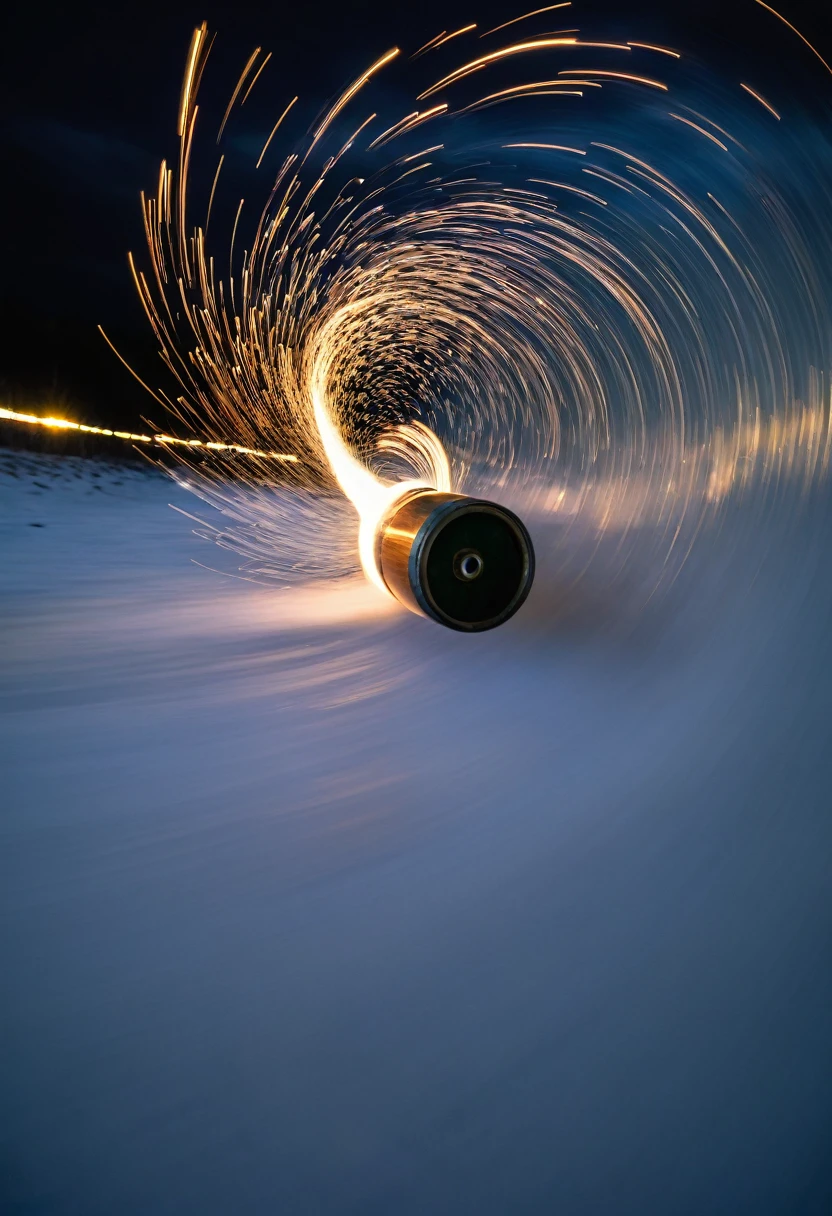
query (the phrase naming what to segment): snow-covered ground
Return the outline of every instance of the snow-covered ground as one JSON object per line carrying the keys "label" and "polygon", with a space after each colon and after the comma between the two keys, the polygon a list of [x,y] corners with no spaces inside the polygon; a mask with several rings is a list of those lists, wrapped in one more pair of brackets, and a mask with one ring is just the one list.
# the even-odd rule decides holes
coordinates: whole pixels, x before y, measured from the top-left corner
{"label": "snow-covered ground", "polygon": [[195,510],[189,494],[154,472],[77,460],[0,452],[2,834],[0,876],[3,897],[2,1114],[4,1212],[87,1216],[409,1214],[826,1213],[832,1207],[829,941],[832,859],[829,508],[815,501],[811,515],[760,535],[738,507],[699,547],[671,595],[617,630],[617,604],[601,593],[563,614],[544,573],[523,612],[495,634],[462,637],[398,611],[361,580],[273,590],[202,569],[223,563],[167,503]]}

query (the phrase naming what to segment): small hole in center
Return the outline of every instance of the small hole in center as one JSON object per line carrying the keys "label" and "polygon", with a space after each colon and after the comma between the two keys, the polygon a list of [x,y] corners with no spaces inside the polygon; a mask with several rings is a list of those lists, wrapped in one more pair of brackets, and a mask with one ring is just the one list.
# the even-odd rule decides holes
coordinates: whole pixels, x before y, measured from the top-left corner
{"label": "small hole in center", "polygon": [[473,551],[464,552],[457,554],[454,564],[456,574],[462,581],[472,581],[480,575],[483,569],[483,560],[480,554]]}

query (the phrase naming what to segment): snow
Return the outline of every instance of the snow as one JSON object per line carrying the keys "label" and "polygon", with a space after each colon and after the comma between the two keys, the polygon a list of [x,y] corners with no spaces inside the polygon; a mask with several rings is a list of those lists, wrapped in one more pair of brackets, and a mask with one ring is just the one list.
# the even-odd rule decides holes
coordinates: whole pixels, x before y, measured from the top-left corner
{"label": "snow", "polygon": [[267,588],[204,569],[223,564],[169,503],[194,512],[189,493],[150,469],[0,452],[2,830],[0,880],[5,907],[1,1101],[8,1212],[111,1214],[152,1213],[661,1213],[827,1211],[832,1192],[826,1149],[830,1112],[829,966],[830,799],[828,506],[760,537],[739,508],[708,538],[672,591],[637,618],[602,590],[564,615],[545,576],[547,534],[538,523],[541,581],[517,619],[492,634],[463,637],[401,612],[361,579]]}

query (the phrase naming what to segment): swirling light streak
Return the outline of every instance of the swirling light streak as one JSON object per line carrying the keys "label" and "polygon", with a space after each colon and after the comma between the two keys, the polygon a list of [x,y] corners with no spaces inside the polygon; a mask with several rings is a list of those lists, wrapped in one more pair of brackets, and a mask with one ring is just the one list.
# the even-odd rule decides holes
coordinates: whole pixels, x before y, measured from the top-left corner
{"label": "swirling light streak", "polygon": [[571,7],[571,0],[564,0],[564,2],[559,3],[532,11],[521,16],[513,18],[499,25],[492,28],[480,35],[481,38],[501,31],[510,26],[533,17],[559,9],[567,7]]}
{"label": "swirling light streak", "polygon": [[[253,455],[251,472],[231,483],[210,466],[200,466],[190,483],[232,521],[220,542],[246,556],[246,570],[278,579],[355,570],[355,533],[342,492],[359,516],[358,551],[366,574],[378,585],[371,540],[378,518],[413,484],[496,493],[527,512],[619,536],[617,551],[625,564],[628,535],[649,525],[663,572],[727,497],[800,475],[805,489],[828,471],[830,339],[825,326],[832,288],[804,218],[767,168],[768,152],[756,154],[754,118],[743,115],[744,141],[703,113],[703,97],[689,94],[681,52],[644,41],[539,34],[471,58],[411,88],[416,100],[393,121],[378,79],[400,55],[396,47],[378,58],[344,90],[281,162],[256,221],[239,198],[233,203],[232,250],[222,272],[202,227],[189,220],[188,181],[198,113],[196,98],[211,43],[203,26],[191,44],[180,107],[178,168],[162,165],[157,191],[142,199],[152,275],[133,269],[136,287],[180,396],[157,390],[157,400],[209,440],[230,434],[252,453],[287,447],[298,452],[295,480],[272,486]],[[474,25],[436,35],[404,62],[419,73],[475,31]],[[247,61],[219,130],[221,143],[241,92],[268,78],[259,51]],[[259,170],[296,101],[283,98],[256,163]],[[595,104],[611,90],[625,107],[633,89],[639,92],[626,124]],[[540,60],[540,79],[514,84],[491,74]],[[510,102],[511,117],[484,134],[482,112]],[[369,118],[347,114],[367,89],[375,89]],[[496,25],[484,37],[565,5],[552,5]],[[662,57],[668,80],[638,70],[650,55]],[[558,66],[576,53],[604,56],[599,66]],[[219,170],[229,159],[225,149],[213,177],[208,210],[216,214]],[[585,89],[595,108],[580,118]]]}
{"label": "swirling light streak", "polygon": [[790,29],[819,60],[830,74],[832,74],[832,68],[808,39],[791,23],[780,13],[762,0],[756,0],[756,3],[773,15]]}
{"label": "swirling light streak", "polygon": [[741,82],[740,87],[753,97],[780,122],[781,117],[771,104],[765,100],[762,96],[748,85]]}

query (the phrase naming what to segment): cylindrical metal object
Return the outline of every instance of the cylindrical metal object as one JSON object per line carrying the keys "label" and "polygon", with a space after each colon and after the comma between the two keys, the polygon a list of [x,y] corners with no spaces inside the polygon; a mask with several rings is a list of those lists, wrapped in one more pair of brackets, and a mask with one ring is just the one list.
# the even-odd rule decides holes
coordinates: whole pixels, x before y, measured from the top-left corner
{"label": "cylindrical metal object", "polygon": [[376,558],[379,571],[388,589],[404,606],[453,629],[471,632],[487,630],[503,623],[515,613],[529,593],[534,575],[534,554],[531,540],[522,522],[511,512],[497,504],[456,494],[417,489],[397,501],[386,518],[381,521],[376,538]]}

